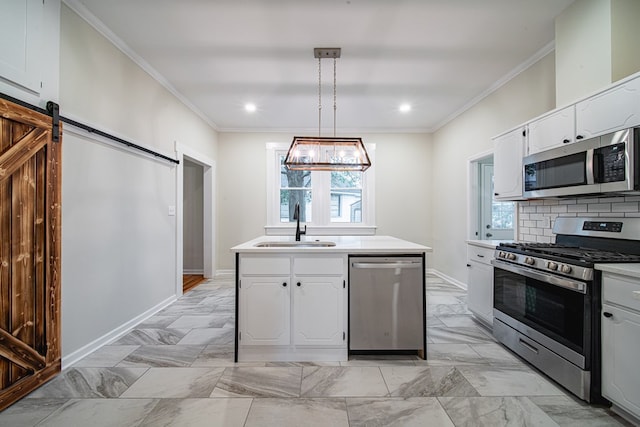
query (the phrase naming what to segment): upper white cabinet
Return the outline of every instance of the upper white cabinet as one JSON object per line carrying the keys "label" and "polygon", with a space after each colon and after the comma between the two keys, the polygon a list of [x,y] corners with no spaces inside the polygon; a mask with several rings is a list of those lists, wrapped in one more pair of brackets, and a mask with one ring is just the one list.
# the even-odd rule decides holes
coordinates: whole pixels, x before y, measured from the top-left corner
{"label": "upper white cabinet", "polygon": [[591,97],[576,104],[576,138],[585,139],[613,132],[617,130],[640,125],[640,78],[635,78]]}
{"label": "upper white cabinet", "polygon": [[44,10],[44,2],[40,0],[14,0],[0,2],[0,78],[26,89],[34,93],[39,93],[41,88],[41,75],[43,68],[40,59],[42,55],[42,34]]}
{"label": "upper white cabinet", "polygon": [[494,196],[496,200],[517,200],[522,198],[523,187],[522,182],[522,163],[524,151],[524,144],[526,136],[526,128],[522,127],[494,138]]}
{"label": "upper white cabinet", "polygon": [[536,153],[574,142],[575,142],[575,109],[573,105],[559,110],[533,121],[528,124],[528,132],[527,155]]}

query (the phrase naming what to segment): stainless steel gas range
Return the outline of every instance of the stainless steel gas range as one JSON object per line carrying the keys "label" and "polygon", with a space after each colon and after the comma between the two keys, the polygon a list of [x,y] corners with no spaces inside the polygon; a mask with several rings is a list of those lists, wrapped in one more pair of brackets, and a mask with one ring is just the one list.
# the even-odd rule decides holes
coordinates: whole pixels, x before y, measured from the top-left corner
{"label": "stainless steel gas range", "polygon": [[600,331],[601,309],[601,287],[600,272],[593,267],[598,263],[640,262],[640,218],[578,218],[560,217],[555,220],[553,231],[556,237],[556,243],[512,243],[502,244],[496,248],[494,264],[494,315],[493,334],[498,340],[580,398],[589,402],[604,402],[600,393],[601,381],[601,340]]}

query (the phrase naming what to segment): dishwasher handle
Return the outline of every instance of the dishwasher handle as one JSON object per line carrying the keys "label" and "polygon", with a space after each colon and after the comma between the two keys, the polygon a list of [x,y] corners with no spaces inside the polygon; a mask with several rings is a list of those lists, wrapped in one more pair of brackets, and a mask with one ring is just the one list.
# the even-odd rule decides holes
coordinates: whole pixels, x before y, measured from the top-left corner
{"label": "dishwasher handle", "polygon": [[410,261],[397,261],[395,262],[382,262],[378,263],[374,262],[353,262],[351,267],[358,269],[386,269],[421,268],[423,262],[417,261],[418,262]]}

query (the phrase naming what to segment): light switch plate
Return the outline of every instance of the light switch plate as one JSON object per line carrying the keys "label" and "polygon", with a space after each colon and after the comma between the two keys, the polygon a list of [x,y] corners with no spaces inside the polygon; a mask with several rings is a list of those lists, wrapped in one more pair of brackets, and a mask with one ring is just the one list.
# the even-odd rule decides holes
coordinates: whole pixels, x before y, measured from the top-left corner
{"label": "light switch plate", "polygon": [[171,204],[168,208],[168,215],[171,216],[175,216],[176,214],[176,207],[172,205]]}

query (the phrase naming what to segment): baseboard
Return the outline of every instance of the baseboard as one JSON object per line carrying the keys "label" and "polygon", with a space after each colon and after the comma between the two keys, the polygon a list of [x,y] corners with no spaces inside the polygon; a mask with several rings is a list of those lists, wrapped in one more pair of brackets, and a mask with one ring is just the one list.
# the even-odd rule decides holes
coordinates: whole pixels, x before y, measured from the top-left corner
{"label": "baseboard", "polygon": [[214,278],[215,277],[220,279],[225,278],[234,278],[235,276],[235,270],[233,269],[218,269],[220,270],[216,270]]}
{"label": "baseboard", "polygon": [[177,300],[177,297],[174,295],[127,322],[68,355],[62,357],[62,370],[67,369],[77,362],[101,347],[118,339],[131,331],[134,327],[147,319]]}
{"label": "baseboard", "polygon": [[462,289],[467,290],[467,284],[459,281],[435,269],[433,269],[429,268],[428,270],[427,268],[427,273],[432,274]]}
{"label": "baseboard", "polygon": [[183,269],[183,274],[186,275],[202,275],[204,274],[204,270],[202,269]]}

